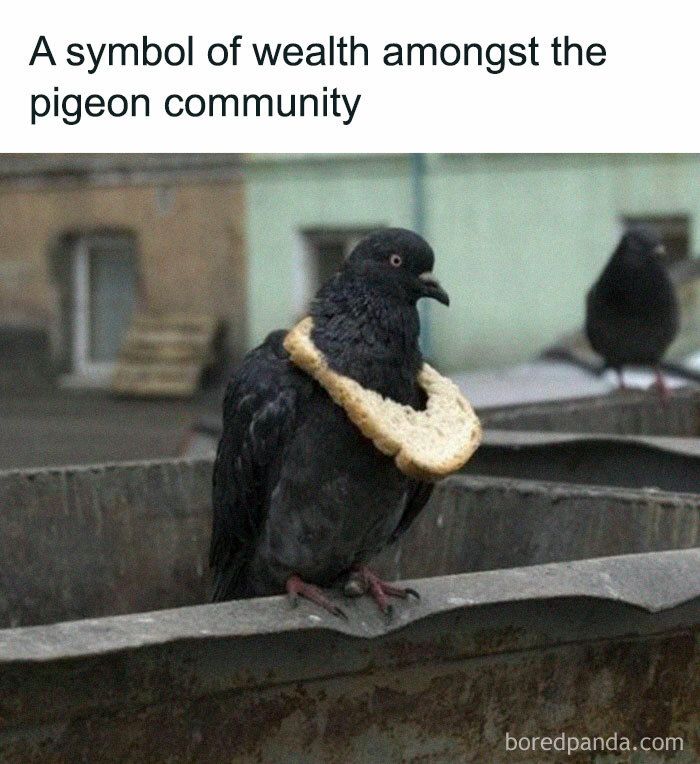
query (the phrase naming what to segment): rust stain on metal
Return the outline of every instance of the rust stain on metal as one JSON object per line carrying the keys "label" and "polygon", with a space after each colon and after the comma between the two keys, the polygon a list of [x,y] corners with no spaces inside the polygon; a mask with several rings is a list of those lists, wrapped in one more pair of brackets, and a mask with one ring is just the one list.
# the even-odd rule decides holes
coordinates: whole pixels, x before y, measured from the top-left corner
{"label": "rust stain on metal", "polygon": [[[686,756],[700,756],[700,710],[696,702],[700,692],[700,659],[695,635],[687,630],[672,635],[562,646],[549,649],[512,652],[489,657],[427,662],[394,667],[379,665],[367,672],[273,686],[261,686],[144,706],[118,708],[115,712],[77,716],[64,725],[14,730],[0,736],[0,756],[6,762],[132,761],[269,762],[292,759],[307,762],[385,761],[512,762],[504,747],[505,732],[519,736],[568,734],[573,736],[624,735],[637,742],[641,736],[683,736]],[[523,754],[519,762],[542,762],[541,754]],[[567,761],[590,762],[587,758],[573,756]]]}
{"label": "rust stain on metal", "polygon": [[[672,599],[689,579],[656,563],[640,579],[662,607],[654,614],[608,601],[527,601],[510,606],[506,594],[478,609],[467,596],[475,593],[445,578],[424,582],[425,589],[440,595],[445,610],[426,610],[399,631],[362,638],[328,630],[278,628],[269,620],[240,637],[224,618],[224,634],[200,636],[200,611],[190,616],[195,628],[183,638],[184,610],[173,615],[168,640],[151,644],[136,641],[98,655],[88,655],[92,642],[75,642],[71,655],[41,653],[47,644],[64,648],[65,625],[38,641],[36,662],[15,658],[0,671],[0,761],[12,764],[95,762],[369,762],[542,762],[541,753],[524,753],[517,759],[505,751],[504,736],[609,735],[683,737],[685,761],[700,760],[700,645],[697,600]],[[190,601],[204,583],[199,561],[208,515],[208,466],[161,465],[0,477],[0,502],[12,500],[14,509],[0,518],[0,539],[9,549],[0,565],[23,576],[24,597],[4,604],[3,617],[50,619],[102,614],[114,595],[118,611],[158,602],[164,586],[179,605]],[[698,497],[469,478],[460,478],[437,487],[435,500],[404,542],[383,561],[395,574],[420,576],[698,545]],[[10,547],[23,513],[37,525],[49,518],[58,556],[39,573],[7,566],[32,557],[29,546]],[[93,532],[108,545],[70,558],[70,547]],[[132,569],[120,555],[146,526],[153,534],[130,553],[141,557]],[[106,626],[101,619],[88,623],[86,635],[99,641]],[[58,583],[69,581],[69,596],[52,598]],[[570,764],[591,763],[588,756],[566,758]],[[614,601],[620,590],[616,579],[609,592]],[[57,505],[66,510],[60,519],[52,509]]]}

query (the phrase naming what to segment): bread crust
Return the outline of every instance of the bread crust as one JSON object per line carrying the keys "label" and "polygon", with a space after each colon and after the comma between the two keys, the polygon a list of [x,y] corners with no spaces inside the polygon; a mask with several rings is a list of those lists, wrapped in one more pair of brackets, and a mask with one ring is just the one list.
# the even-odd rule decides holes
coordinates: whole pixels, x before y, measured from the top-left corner
{"label": "bread crust", "polygon": [[482,428],[473,408],[454,383],[424,362],[417,381],[427,394],[426,410],[419,411],[363,387],[358,382],[331,369],[322,353],[315,346],[312,339],[313,319],[308,316],[290,330],[284,340],[284,346],[293,363],[310,375],[325,389],[336,404],[342,407],[353,424],[383,453],[394,458],[397,468],[410,477],[431,481],[437,480],[458,470],[469,460],[481,442]]}

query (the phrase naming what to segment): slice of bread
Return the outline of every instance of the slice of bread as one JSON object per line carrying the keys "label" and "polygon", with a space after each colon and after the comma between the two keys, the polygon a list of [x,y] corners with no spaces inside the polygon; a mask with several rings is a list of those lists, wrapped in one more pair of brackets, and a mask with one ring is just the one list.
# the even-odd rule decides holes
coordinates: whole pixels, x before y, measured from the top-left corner
{"label": "slice of bread", "polygon": [[293,362],[320,383],[335,402],[345,410],[349,418],[382,453],[394,457],[397,468],[409,476],[425,480],[436,480],[461,468],[472,455],[480,443],[482,435],[480,423],[471,406],[455,384],[427,364],[419,371],[418,382],[427,394],[426,410],[419,411],[382,396],[375,391],[364,388],[356,381],[332,370],[323,355],[315,346],[311,336],[314,321],[308,316],[295,326],[285,337],[284,346]]}

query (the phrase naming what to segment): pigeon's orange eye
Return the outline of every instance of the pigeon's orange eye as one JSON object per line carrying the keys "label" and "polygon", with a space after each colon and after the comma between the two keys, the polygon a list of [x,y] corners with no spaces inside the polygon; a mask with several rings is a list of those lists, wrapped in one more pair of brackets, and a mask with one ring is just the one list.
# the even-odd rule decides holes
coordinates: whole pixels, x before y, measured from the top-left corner
{"label": "pigeon's orange eye", "polygon": [[394,267],[400,267],[402,264],[402,257],[398,254],[392,254],[390,257],[390,264]]}

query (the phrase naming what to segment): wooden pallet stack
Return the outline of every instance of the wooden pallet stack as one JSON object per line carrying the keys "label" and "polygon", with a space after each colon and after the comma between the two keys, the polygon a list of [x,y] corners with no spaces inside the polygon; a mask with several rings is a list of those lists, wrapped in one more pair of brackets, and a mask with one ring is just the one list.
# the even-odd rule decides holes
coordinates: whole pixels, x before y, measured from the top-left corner
{"label": "wooden pallet stack", "polygon": [[142,314],[136,316],[128,331],[121,349],[111,384],[112,391],[120,395],[139,397],[190,397],[197,391],[204,371],[215,364],[219,353],[220,323],[212,316],[185,314]]}

